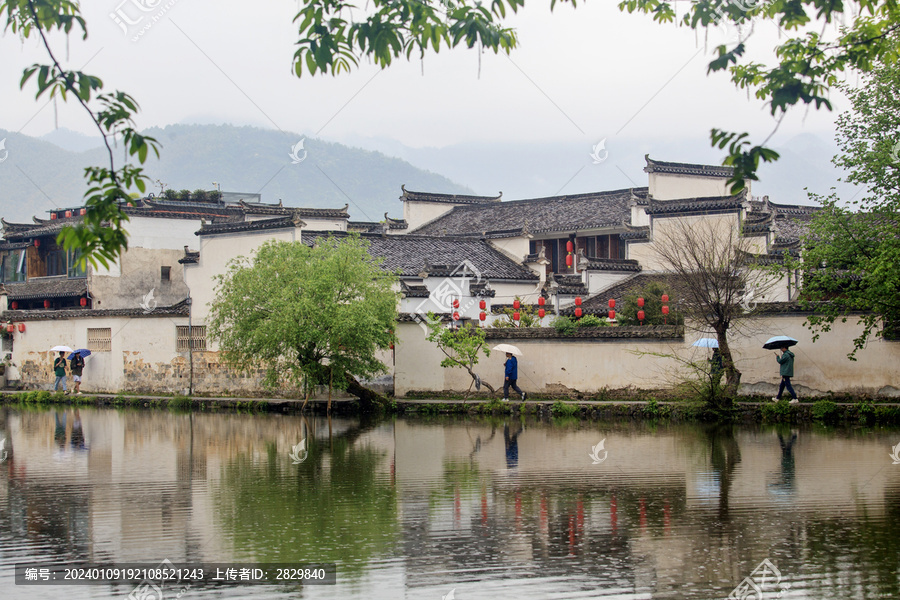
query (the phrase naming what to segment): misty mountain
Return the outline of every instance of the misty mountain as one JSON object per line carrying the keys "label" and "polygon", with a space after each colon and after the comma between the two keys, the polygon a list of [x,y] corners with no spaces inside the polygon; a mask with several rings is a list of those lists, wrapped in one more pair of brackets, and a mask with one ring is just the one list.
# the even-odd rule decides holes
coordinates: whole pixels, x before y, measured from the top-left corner
{"label": "misty mountain", "polygon": [[[716,165],[720,165],[725,152],[711,147],[707,138],[669,140],[664,138],[643,139],[609,138],[594,155],[603,161],[595,164],[592,154],[599,141],[511,143],[506,142],[466,143],[437,148],[409,148],[393,140],[356,138],[351,143],[364,147],[377,147],[418,167],[439,173],[472,189],[478,194],[489,195],[502,191],[504,200],[571,194],[647,186],[647,174],[643,172],[646,153],[656,160]],[[752,183],[752,195],[757,196],[769,195],[775,203],[810,204],[805,189],[827,195],[833,185],[845,200],[856,192],[856,188],[837,182],[842,173],[831,164],[831,157],[838,152],[836,143],[812,134],[802,134],[774,147],[782,156],[775,164],[763,164],[759,172],[760,180]]]}
{"label": "misty mountain", "polygon": [[[356,147],[272,130],[226,125],[172,125],[145,131],[162,142],[161,159],[151,158],[145,167],[150,177],[163,183],[167,189],[213,189],[216,181],[223,191],[261,193],[264,203],[282,200],[287,206],[338,207],[348,204],[353,220],[381,220],[386,211],[396,218],[402,216],[402,205],[397,201],[402,183],[410,190],[491,195],[501,191],[507,200],[647,186],[644,153],[664,161],[720,164],[723,153],[710,147],[707,139],[640,139],[610,138],[594,153],[597,142],[467,143],[438,148],[409,148],[394,140],[358,138],[349,141]],[[39,139],[0,130],[8,155],[0,163],[0,215],[11,221],[28,221],[32,215],[45,216],[48,209],[80,205],[85,188],[83,168],[102,164],[106,156],[98,138],[60,129]],[[773,165],[763,165],[751,191],[756,196],[769,195],[774,202],[809,204],[804,187],[825,195],[833,185],[846,200],[857,191],[836,181],[842,175],[830,162],[837,145],[812,134],[801,134],[776,147],[782,158]],[[116,149],[117,159],[122,160],[122,148]],[[159,194],[159,184],[147,190]],[[604,160],[596,164],[591,154]]]}
{"label": "misty mountain", "polygon": [[[149,158],[144,168],[152,180],[162,182],[167,189],[213,189],[216,181],[222,191],[261,193],[263,201],[272,203],[281,200],[288,206],[319,207],[340,207],[348,203],[352,219],[380,221],[388,211],[395,217],[402,217],[402,206],[398,199],[403,183],[409,188],[451,193],[472,193],[443,176],[421,170],[401,160],[384,154],[294,134],[256,128],[225,125],[173,125],[163,128],[151,128],[143,133],[157,138],[162,146],[160,159]],[[97,141],[87,136],[66,132],[45,136],[54,142],[0,130],[0,140],[6,139],[7,158],[0,163],[0,214],[9,221],[29,221],[32,215],[44,217],[49,209],[80,205],[86,186],[82,172],[88,165],[103,165],[107,157],[105,149],[97,147],[81,151],[65,150],[60,145],[76,149]],[[123,160],[123,150],[118,148],[114,150],[117,161]],[[157,184],[146,191],[159,194],[161,187]]]}

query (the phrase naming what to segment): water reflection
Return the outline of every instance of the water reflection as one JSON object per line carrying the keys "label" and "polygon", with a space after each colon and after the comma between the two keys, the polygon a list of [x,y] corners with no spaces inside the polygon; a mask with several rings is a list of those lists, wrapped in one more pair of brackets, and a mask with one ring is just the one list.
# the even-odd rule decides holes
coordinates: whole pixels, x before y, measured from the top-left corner
{"label": "water reflection", "polygon": [[[766,557],[779,568],[793,598],[898,598],[900,479],[887,453],[900,435],[897,431],[671,424],[442,418],[366,421],[278,415],[200,414],[82,409],[23,410],[0,407],[0,437],[10,440],[0,473],[0,585],[14,597],[58,597],[59,588],[15,589],[10,565],[27,560],[115,562],[337,562],[338,586],[298,590],[271,586],[227,590],[229,597],[380,598],[439,598],[455,588],[457,598],[519,597],[724,598]],[[64,588],[67,597],[106,598],[129,590],[102,586]],[[608,459],[595,465],[590,450],[604,438]],[[195,587],[191,595],[219,597],[222,589]]]}

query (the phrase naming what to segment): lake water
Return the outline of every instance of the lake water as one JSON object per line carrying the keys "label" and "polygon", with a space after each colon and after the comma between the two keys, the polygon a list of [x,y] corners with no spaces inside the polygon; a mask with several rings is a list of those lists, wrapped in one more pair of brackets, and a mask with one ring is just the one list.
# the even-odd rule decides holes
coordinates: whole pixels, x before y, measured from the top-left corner
{"label": "lake water", "polygon": [[[134,598],[138,600],[223,598],[498,599],[610,598],[625,599],[900,598],[900,465],[890,458],[900,430],[882,429],[610,422],[545,422],[516,418],[401,418],[376,421],[266,414],[198,414],[70,408],[24,410],[0,408],[0,598]],[[159,564],[166,559],[175,565],[336,563],[336,585],[169,583],[139,589],[126,582],[94,585],[15,585],[14,565],[29,563]]]}

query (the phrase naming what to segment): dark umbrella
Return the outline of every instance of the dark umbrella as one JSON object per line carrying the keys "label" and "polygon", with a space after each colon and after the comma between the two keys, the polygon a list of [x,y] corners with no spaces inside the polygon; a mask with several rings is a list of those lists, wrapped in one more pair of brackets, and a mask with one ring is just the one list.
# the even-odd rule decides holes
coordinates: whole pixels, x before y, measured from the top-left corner
{"label": "dark umbrella", "polygon": [[764,342],[763,348],[769,350],[775,350],[796,345],[798,342],[797,340],[786,336],[775,336]]}
{"label": "dark umbrella", "polygon": [[88,349],[79,349],[74,351],[69,355],[68,360],[72,360],[76,354],[79,354],[83,358],[88,356],[91,355],[91,351]]}

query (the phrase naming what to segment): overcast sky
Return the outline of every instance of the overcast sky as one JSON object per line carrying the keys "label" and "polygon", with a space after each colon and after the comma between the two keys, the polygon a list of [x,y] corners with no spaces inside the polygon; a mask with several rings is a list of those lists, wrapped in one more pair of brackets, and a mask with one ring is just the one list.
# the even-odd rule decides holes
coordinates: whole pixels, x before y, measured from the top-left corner
{"label": "overcast sky", "polygon": [[[531,144],[539,153],[541,141],[581,141],[588,147],[605,137],[612,153],[617,137],[677,139],[682,136],[706,137],[711,126],[749,132],[760,142],[771,132],[775,122],[761,102],[736,89],[725,73],[705,74],[714,43],[726,34],[719,30],[710,31],[707,45],[702,32],[653,23],[648,16],[620,13],[612,1],[580,3],[576,10],[563,2],[551,14],[548,2],[535,2],[507,22],[518,29],[521,46],[510,56],[482,53],[480,71],[478,51],[462,48],[398,63],[383,71],[366,63],[350,75],[296,78],[290,68],[297,32],[292,20],[299,4],[294,0],[253,3],[235,1],[142,0],[156,9],[141,13],[135,0],[92,0],[81,5],[89,27],[89,39],[52,37],[54,48],[67,65],[102,77],[107,90],[124,89],[141,103],[138,128],[179,123],[222,123],[247,124],[351,143],[367,138],[388,139],[413,147],[438,147],[475,141],[499,141]],[[17,88],[23,67],[47,60],[34,39],[23,42],[8,32],[0,41],[1,128],[39,137],[55,128],[54,106],[34,101],[34,84],[21,91]],[[788,116],[772,143],[777,145],[802,131],[832,137],[834,113],[799,110]],[[92,134],[91,125],[78,108],[58,104],[58,126]],[[764,57],[778,40],[774,24],[762,22],[753,33],[751,51]],[[125,33],[110,15],[117,12],[139,22]],[[150,23],[136,42],[132,39]]]}

